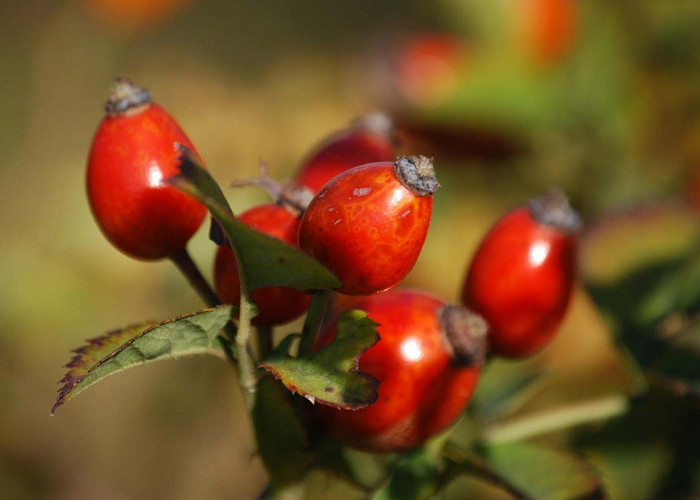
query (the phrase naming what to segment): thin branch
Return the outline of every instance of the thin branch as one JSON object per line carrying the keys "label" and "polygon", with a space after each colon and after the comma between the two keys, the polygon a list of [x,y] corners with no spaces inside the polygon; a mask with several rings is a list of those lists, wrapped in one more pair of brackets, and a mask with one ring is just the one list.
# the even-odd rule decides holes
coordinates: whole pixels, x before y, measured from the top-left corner
{"label": "thin branch", "polygon": [[170,259],[180,271],[208,306],[213,307],[220,305],[220,300],[215,292],[206,280],[192,259],[186,248],[182,248],[184,249],[169,256]]}
{"label": "thin branch", "polygon": [[[180,252],[170,255],[169,258],[186,278],[189,283],[198,293],[204,302],[210,307],[215,307],[221,304],[220,300],[216,293],[206,280],[193,260],[185,247]],[[236,329],[232,322],[228,322],[224,328],[225,333],[231,342],[234,343],[236,336]],[[228,356],[231,361],[236,361],[230,356]]]}
{"label": "thin branch", "polygon": [[257,386],[257,367],[248,349],[248,344],[252,329],[251,324],[251,320],[258,313],[257,308],[253,302],[249,300],[245,293],[241,295],[238,330],[235,340],[238,357],[238,368],[239,384],[242,390],[247,409],[252,410],[255,402],[255,397]]}

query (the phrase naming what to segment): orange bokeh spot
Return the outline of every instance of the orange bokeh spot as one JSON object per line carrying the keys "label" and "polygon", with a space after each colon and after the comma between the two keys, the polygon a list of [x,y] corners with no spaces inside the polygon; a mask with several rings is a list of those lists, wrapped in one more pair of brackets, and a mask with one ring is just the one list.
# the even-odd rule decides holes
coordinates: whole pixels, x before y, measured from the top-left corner
{"label": "orange bokeh spot", "polygon": [[153,25],[171,17],[183,8],[193,0],[83,0],[96,16],[119,28],[133,29]]}

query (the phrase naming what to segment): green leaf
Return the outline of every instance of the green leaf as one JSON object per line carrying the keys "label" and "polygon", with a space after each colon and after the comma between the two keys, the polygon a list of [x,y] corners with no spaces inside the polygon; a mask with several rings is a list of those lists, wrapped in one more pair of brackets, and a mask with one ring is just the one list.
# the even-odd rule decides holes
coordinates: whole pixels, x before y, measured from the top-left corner
{"label": "green leaf", "polygon": [[[492,498],[493,494],[487,497],[478,487],[484,488],[484,485],[497,488],[498,491],[508,494],[508,498],[514,498],[521,499],[526,498],[524,494],[502,477],[497,474],[483,458],[453,445],[449,442],[442,451],[446,464],[441,476],[440,492],[447,495],[454,483],[461,479],[471,480],[466,488],[460,487],[462,495],[456,498],[483,498]],[[475,482],[477,486],[475,491],[479,494],[474,496]]]}
{"label": "green leaf", "polygon": [[591,495],[603,491],[602,481],[596,476],[593,469],[582,457],[561,451],[525,443],[487,446],[484,451],[485,458],[495,472],[527,497],[540,500],[569,500]]}
{"label": "green leaf", "polygon": [[614,321],[618,331],[626,335],[634,353],[639,356],[639,334],[638,330],[646,331],[655,321],[674,309],[694,307],[700,302],[700,287],[696,278],[700,273],[700,262],[697,257],[700,238],[700,226],[697,214],[677,205],[643,207],[633,211],[611,214],[591,227],[582,241],[581,249],[583,274],[593,297],[599,307]]}
{"label": "green leaf", "polygon": [[681,260],[674,269],[662,276],[658,283],[651,292],[640,300],[638,320],[642,325],[650,325],[657,321],[671,312],[686,311],[691,312],[700,308],[700,253],[696,247],[687,257]]}
{"label": "green leaf", "polygon": [[231,317],[234,306],[220,306],[213,309],[208,309],[185,315],[150,326],[145,324],[128,327],[87,341],[87,345],[74,350],[75,356],[66,366],[69,370],[59,383],[63,384],[58,392],[58,397],[51,410],[52,415],[58,407],[92,385],[109,376],[132,367],[158,360],[198,354],[212,354],[222,357],[232,354],[229,343],[218,335]]}
{"label": "green leaf", "polygon": [[601,219],[587,229],[585,237],[581,240],[581,263],[582,273],[588,283],[596,285],[608,285],[616,283],[635,272],[660,262],[672,262],[692,251],[700,235],[700,226],[697,213],[678,205],[664,205],[638,208],[634,210],[613,213]]}
{"label": "green leaf", "polygon": [[506,417],[527,401],[538,390],[540,385],[536,383],[542,379],[542,369],[528,361],[516,363],[496,358],[490,361],[484,368],[480,377],[478,385],[471,404],[474,409],[480,417],[486,420],[493,420]]}
{"label": "green leaf", "polygon": [[438,488],[439,479],[436,454],[425,448],[419,448],[402,455],[392,470],[392,474],[388,483],[371,498],[375,500],[420,500],[433,498]]}
{"label": "green leaf", "polygon": [[700,309],[700,226],[697,214],[677,205],[647,207],[630,212],[624,212],[609,216],[591,228],[582,245],[582,263],[589,290],[598,307],[607,315],[619,338],[641,367],[648,369],[666,347],[658,334],[659,321],[673,313],[693,314]]}
{"label": "green leaf", "polygon": [[665,483],[670,480],[678,486],[688,483],[681,477],[690,471],[687,465],[698,463],[697,456],[700,449],[700,436],[697,432],[697,417],[695,409],[690,409],[694,402],[672,396],[662,391],[652,391],[644,397],[635,399],[629,411],[619,418],[612,419],[594,432],[580,435],[576,445],[599,471],[610,497],[616,500],[683,498],[680,494],[661,494]]}
{"label": "green leaf", "polygon": [[673,461],[673,453],[669,446],[660,441],[648,442],[646,438],[642,441],[635,442],[631,440],[625,443],[613,442],[586,451],[586,455],[593,465],[600,471],[610,498],[617,500],[633,500],[657,498],[665,498],[657,496],[659,488]]}
{"label": "green leaf", "polygon": [[256,440],[261,458],[271,478],[271,490],[278,491],[298,483],[303,480],[306,473],[309,469],[313,458],[310,449],[308,437],[305,429],[298,419],[288,398],[289,393],[277,383],[271,375],[267,375],[260,378],[257,389],[255,402],[252,413]]}
{"label": "green leaf", "polygon": [[374,345],[379,339],[376,329],[377,324],[366,316],[365,311],[351,310],[342,314],[339,319],[336,337],[325,347],[317,351],[299,358],[292,358],[287,353],[296,336],[289,336],[283,340],[272,355],[260,366],[271,373],[278,379],[293,393],[297,392],[312,401],[344,409],[359,409],[370,405],[376,401],[379,381],[371,375],[358,371],[358,360],[362,353]]}
{"label": "green leaf", "polygon": [[286,286],[304,291],[308,290],[331,289],[340,286],[340,281],[327,269],[315,260],[282,241],[250,228],[234,218],[221,190],[206,169],[202,167],[192,153],[185,148],[180,157],[180,174],[168,180],[172,185],[196,198],[208,207],[213,217],[221,226],[236,256],[241,280],[250,292],[258,288],[272,286]]}

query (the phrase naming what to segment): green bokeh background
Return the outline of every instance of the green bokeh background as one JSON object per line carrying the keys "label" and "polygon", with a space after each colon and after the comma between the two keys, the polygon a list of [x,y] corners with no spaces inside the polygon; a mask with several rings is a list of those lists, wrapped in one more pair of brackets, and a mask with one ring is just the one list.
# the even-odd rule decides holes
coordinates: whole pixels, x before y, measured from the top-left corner
{"label": "green bokeh background", "polygon": [[[107,243],[92,220],[84,190],[85,162],[112,78],[124,75],[151,89],[154,96],[180,122],[221,184],[256,175],[260,158],[268,160],[273,176],[286,179],[317,140],[379,105],[372,91],[368,63],[385,41],[404,33],[448,29],[467,39],[476,38],[474,71],[463,83],[463,94],[440,109],[422,111],[430,122],[477,125],[493,110],[487,104],[499,101],[504,133],[526,143],[528,153],[507,160],[485,161],[470,157],[435,163],[443,186],[425,249],[408,281],[455,301],[468,259],[482,235],[502,211],[557,183],[567,189],[576,205],[590,220],[611,209],[683,196],[700,142],[697,58],[696,42],[698,13],[692,2],[589,2],[582,11],[581,29],[571,53],[552,73],[511,64],[511,47],[498,41],[483,18],[489,3],[442,0],[435,2],[320,2],[195,0],[170,15],[144,26],[127,26],[96,12],[93,1],[37,1],[0,4],[0,205],[0,423],[0,495],[4,498],[250,498],[260,493],[266,482],[231,368],[216,359],[188,359],[141,368],[107,380],[48,417],[69,350],[106,331],[148,319],[160,320],[200,308],[200,301],[168,262],[144,263],[124,257]],[[604,322],[581,290],[556,342],[536,360],[554,374],[542,396],[530,402],[531,408],[624,390],[630,383],[621,372]],[[189,247],[207,276],[211,274],[213,250],[203,227]],[[259,191],[248,189],[226,191],[236,213],[266,198]],[[324,493],[328,479],[318,477],[315,489]]]}

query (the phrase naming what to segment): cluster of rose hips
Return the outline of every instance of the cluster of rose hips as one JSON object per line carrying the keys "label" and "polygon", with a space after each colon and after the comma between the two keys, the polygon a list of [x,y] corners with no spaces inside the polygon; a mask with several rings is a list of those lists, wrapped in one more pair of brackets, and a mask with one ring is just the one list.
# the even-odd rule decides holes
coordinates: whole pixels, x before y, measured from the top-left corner
{"label": "cluster of rose hips", "polygon": [[[469,402],[487,353],[519,359],[535,353],[551,340],[565,313],[575,281],[577,236],[581,221],[558,191],[505,214],[483,239],[468,269],[459,305],[449,305],[425,291],[394,289],[414,266],[427,234],[437,183],[431,159],[420,156],[397,157],[389,122],[374,115],[329,138],[307,159],[296,175],[294,192],[309,193],[310,203],[286,190],[274,203],[253,207],[238,217],[244,224],[299,248],[329,268],[342,282],[333,315],[316,340],[313,349],[320,349],[335,337],[337,316],[346,309],[361,309],[378,324],[379,342],[360,356],[358,369],[380,380],[378,400],[370,406],[354,411],[316,405],[314,412],[317,423],[346,445],[378,452],[391,452],[414,448],[454,422]],[[191,265],[185,245],[206,217],[206,207],[164,181],[179,173],[176,144],[197,151],[173,118],[151,99],[149,92],[124,79],[117,80],[105,108],[106,114],[95,135],[88,163],[87,186],[92,212],[105,235],[120,251],[142,260],[169,258],[181,267]],[[252,295],[259,312],[253,323],[269,327],[290,321],[302,315],[309,307],[310,295],[289,288],[272,287],[255,290]],[[239,302],[240,286],[234,253],[222,245],[215,259],[215,281],[217,293],[203,293],[210,304]]]}

